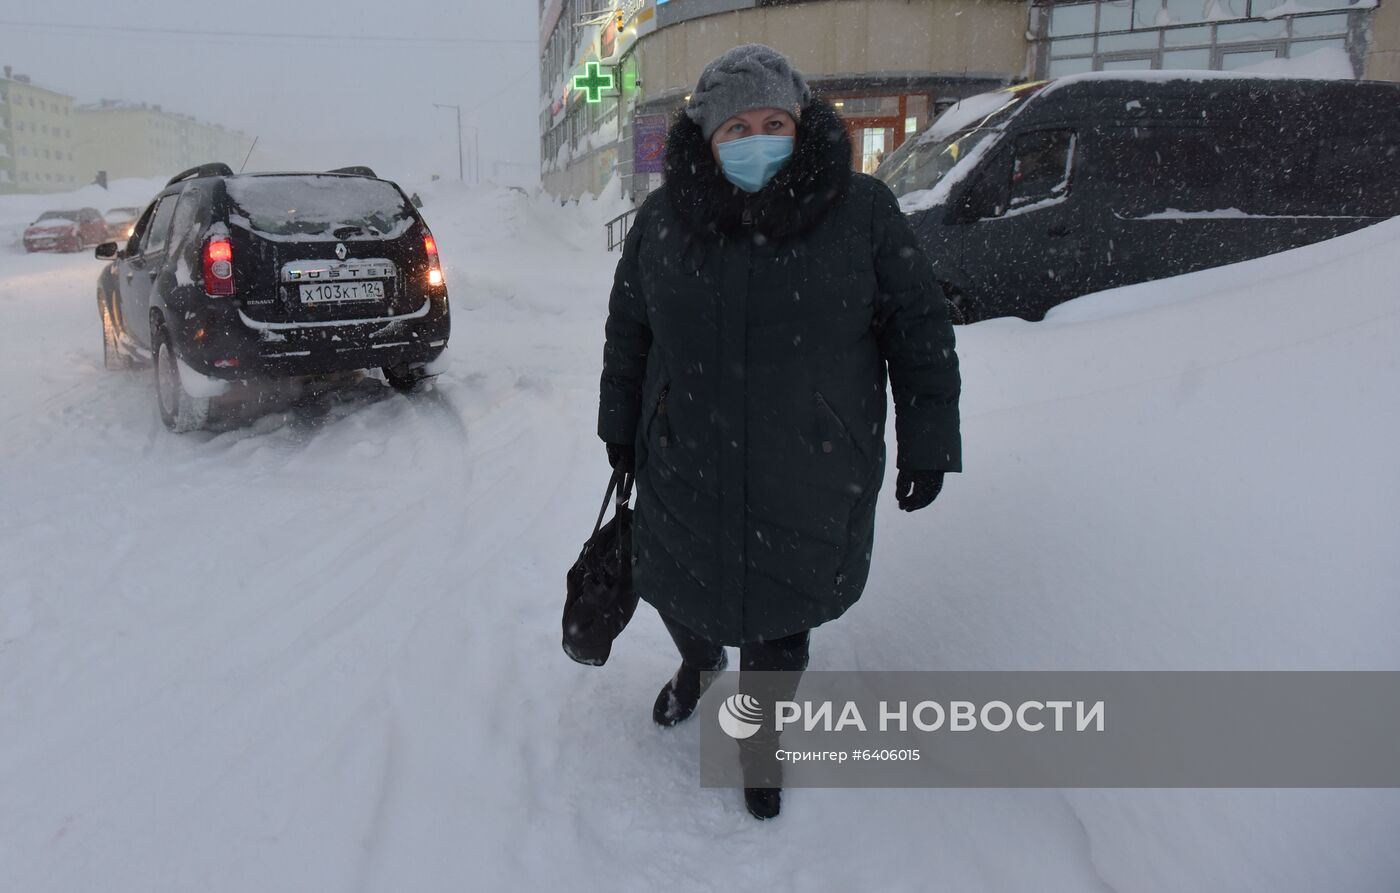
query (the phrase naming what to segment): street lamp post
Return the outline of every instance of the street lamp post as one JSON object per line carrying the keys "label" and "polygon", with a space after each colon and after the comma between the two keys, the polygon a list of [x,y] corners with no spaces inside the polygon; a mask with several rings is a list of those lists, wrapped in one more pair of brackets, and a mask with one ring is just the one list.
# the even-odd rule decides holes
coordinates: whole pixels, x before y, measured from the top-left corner
{"label": "street lamp post", "polygon": [[468,125],[468,129],[473,130],[473,156],[474,178],[474,184],[480,185],[480,165],[479,142],[479,130],[477,126],[473,125]]}
{"label": "street lamp post", "polygon": [[462,141],[461,106],[457,104],[441,104],[433,103],[435,108],[453,109],[456,113],[458,136],[459,162],[459,181],[464,182],[463,148]]}

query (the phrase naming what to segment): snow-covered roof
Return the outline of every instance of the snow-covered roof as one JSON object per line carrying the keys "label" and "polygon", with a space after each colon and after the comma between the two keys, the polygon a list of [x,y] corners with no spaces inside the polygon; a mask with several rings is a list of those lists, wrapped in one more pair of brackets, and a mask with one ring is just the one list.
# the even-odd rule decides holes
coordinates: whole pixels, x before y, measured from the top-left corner
{"label": "snow-covered roof", "polygon": [[5,81],[14,86],[33,89],[71,100],[74,98],[63,91],[34,82],[29,76],[18,73],[13,73],[7,78],[0,74],[0,81]]}
{"label": "snow-covered roof", "polygon": [[1318,79],[1289,74],[1254,70],[1228,71],[1184,69],[1180,70],[1157,70],[1107,71],[1090,72],[1061,76],[1049,82],[1042,91],[1044,95],[1067,86],[1088,82],[1120,81],[1150,83],[1184,82],[1215,82],[1253,80],[1311,80]]}

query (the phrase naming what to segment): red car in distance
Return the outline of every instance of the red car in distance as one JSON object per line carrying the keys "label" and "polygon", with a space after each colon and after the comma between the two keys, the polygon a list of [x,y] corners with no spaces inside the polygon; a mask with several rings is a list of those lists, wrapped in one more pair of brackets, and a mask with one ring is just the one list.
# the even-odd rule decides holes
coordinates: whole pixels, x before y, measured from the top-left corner
{"label": "red car in distance", "polygon": [[100,244],[108,239],[107,223],[95,208],[83,208],[75,210],[58,210],[45,212],[24,231],[23,240],[27,252],[46,251],[60,251],[75,252],[91,245]]}

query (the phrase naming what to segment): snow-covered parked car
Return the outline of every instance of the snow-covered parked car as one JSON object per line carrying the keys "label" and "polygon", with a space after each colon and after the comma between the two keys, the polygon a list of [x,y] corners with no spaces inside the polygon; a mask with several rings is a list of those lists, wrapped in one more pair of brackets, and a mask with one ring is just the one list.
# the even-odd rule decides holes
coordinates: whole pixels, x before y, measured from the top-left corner
{"label": "snow-covered parked car", "polygon": [[964,322],[1009,315],[1038,320],[1052,307],[1079,295],[1248,260],[1337,236],[1400,214],[1400,84],[1302,79],[1203,71],[1098,72],[1027,84],[964,99],[895,151],[876,173],[893,188]]}
{"label": "snow-covered parked car", "polygon": [[224,164],[209,164],[178,174],[142,213],[125,248],[112,241],[97,247],[97,257],[109,261],[98,278],[97,295],[107,366],[120,368],[134,358],[152,360],[159,414],[170,429],[183,432],[204,426],[213,398],[237,399],[239,384],[257,380],[299,378],[380,367],[390,386],[409,391],[432,372],[430,364],[445,350],[450,328],[448,297],[434,237],[401,188],[362,167],[319,173],[235,174]]}
{"label": "snow-covered parked car", "polygon": [[76,252],[105,240],[107,236],[107,228],[99,212],[91,207],[72,210],[58,210],[46,211],[24,230],[23,242],[27,252],[46,251]]}

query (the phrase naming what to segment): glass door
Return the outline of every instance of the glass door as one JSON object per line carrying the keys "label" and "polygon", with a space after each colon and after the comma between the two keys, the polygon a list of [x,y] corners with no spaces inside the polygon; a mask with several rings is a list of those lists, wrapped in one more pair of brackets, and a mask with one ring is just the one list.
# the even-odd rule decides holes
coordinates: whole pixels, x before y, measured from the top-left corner
{"label": "glass door", "polygon": [[895,127],[861,127],[858,132],[857,150],[860,156],[858,169],[864,173],[871,174],[877,169],[887,153],[894,149]]}

